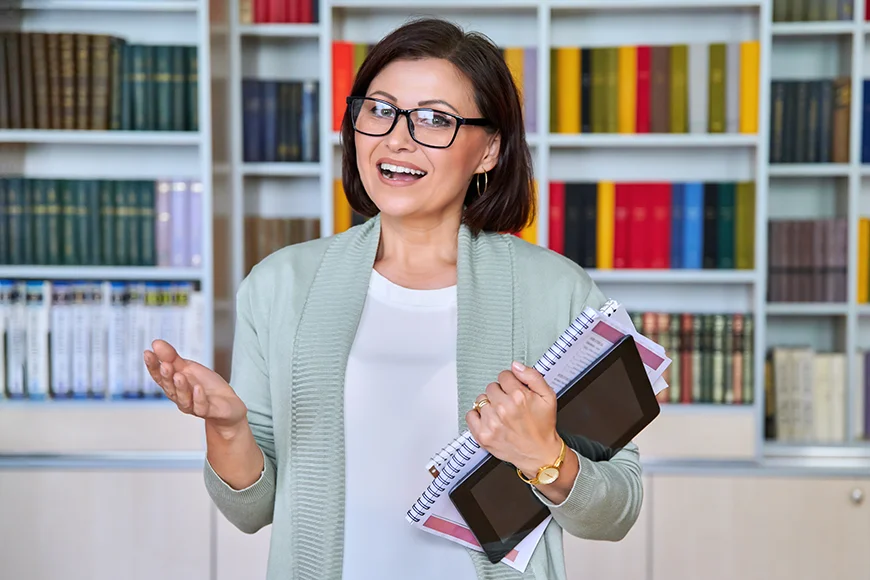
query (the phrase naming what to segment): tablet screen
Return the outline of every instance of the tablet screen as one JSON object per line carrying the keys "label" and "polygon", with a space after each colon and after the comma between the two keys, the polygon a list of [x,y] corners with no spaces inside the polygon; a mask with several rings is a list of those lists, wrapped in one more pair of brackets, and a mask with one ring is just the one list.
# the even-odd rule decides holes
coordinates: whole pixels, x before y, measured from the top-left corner
{"label": "tablet screen", "polygon": [[504,485],[505,481],[518,480],[516,470],[508,464],[503,462],[499,462],[488,475],[477,482],[470,488],[470,492],[488,518],[493,530],[502,542],[507,542],[517,531],[517,522],[526,522],[532,519],[540,510],[541,504],[536,501],[529,501],[529,496],[535,499],[530,487],[525,485]]}

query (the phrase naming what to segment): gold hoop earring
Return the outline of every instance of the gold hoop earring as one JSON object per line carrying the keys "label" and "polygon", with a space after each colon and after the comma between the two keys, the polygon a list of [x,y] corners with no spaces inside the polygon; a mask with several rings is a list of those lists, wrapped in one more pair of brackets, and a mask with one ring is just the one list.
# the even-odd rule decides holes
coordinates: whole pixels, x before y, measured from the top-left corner
{"label": "gold hoop earring", "polygon": [[479,197],[485,194],[488,183],[488,178],[487,173],[485,170],[482,174],[484,178],[484,183],[483,192],[481,192],[480,184],[480,180],[481,174],[477,174],[477,187],[478,197]]}

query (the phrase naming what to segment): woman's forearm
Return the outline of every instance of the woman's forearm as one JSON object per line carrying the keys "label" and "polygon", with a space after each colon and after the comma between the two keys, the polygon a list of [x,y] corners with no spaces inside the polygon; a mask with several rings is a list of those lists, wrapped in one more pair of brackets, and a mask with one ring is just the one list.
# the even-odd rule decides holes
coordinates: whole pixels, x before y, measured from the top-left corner
{"label": "woman's forearm", "polygon": [[206,419],[205,426],[207,450],[207,460],[217,475],[233,489],[240,490],[248,487],[258,480],[264,468],[264,458],[262,452],[257,444],[249,424],[246,420],[236,429],[228,430],[224,428],[217,428]]}

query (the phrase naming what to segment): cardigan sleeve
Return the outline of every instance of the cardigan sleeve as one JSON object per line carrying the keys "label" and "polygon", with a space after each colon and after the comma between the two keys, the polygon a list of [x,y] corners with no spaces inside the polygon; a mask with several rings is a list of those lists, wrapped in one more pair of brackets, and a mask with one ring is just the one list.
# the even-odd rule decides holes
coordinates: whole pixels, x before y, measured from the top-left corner
{"label": "cardigan sleeve", "polygon": [[[643,501],[642,473],[637,445],[631,442],[607,461],[594,462],[573,451],[578,458],[580,469],[569,495],[561,504],[555,504],[533,487],[533,492],[549,509],[554,519],[569,534],[586,539],[618,541],[625,536],[637,520]],[[577,306],[600,308],[608,299],[585,272],[574,296],[582,296]]]}
{"label": "cardigan sleeve", "polygon": [[219,510],[232,524],[245,533],[254,533],[272,522],[276,488],[276,456],[273,432],[271,402],[266,360],[264,355],[268,329],[264,322],[269,316],[258,316],[252,305],[253,283],[250,275],[241,283],[237,296],[237,319],[234,339],[231,384],[248,409],[247,417],[255,439],[264,457],[264,468],[256,482],[244,489],[236,490],[221,479],[207,460],[204,467],[205,487]]}

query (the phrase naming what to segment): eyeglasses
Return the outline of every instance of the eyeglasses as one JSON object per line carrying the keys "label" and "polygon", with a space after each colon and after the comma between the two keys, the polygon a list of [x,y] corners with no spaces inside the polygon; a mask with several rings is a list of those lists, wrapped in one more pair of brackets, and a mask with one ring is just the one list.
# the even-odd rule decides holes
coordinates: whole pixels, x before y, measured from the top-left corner
{"label": "eyeglasses", "polygon": [[354,131],[371,136],[384,136],[392,131],[401,115],[404,115],[407,119],[409,133],[414,141],[426,147],[439,148],[449,148],[454,141],[459,129],[462,125],[487,126],[491,124],[486,118],[468,118],[429,108],[401,109],[388,102],[369,97],[349,96],[346,100],[351,112]]}

